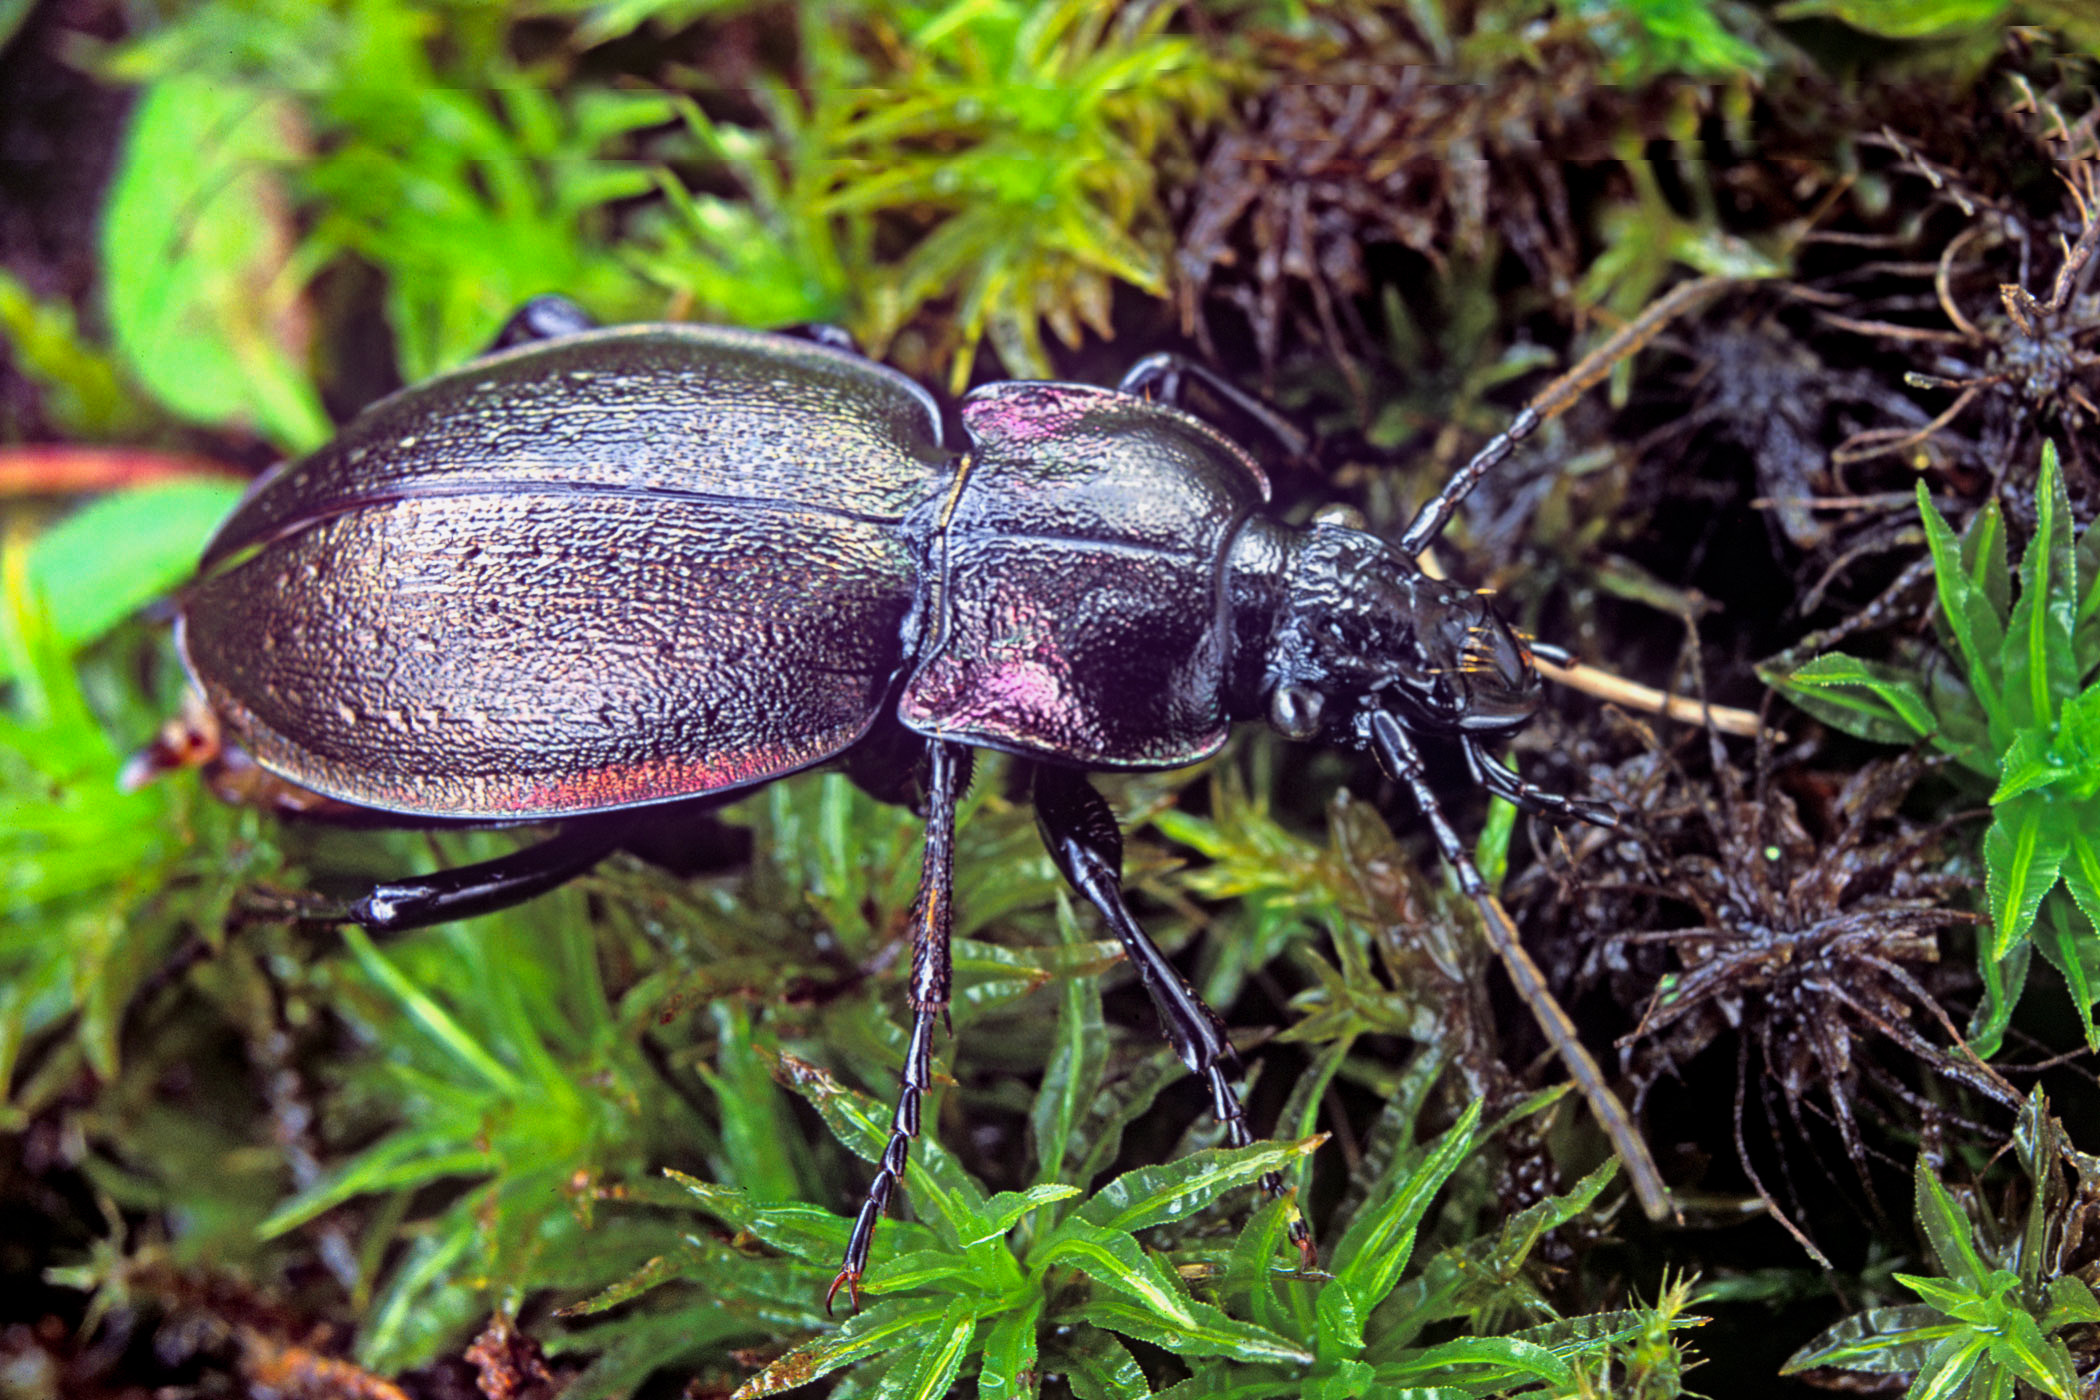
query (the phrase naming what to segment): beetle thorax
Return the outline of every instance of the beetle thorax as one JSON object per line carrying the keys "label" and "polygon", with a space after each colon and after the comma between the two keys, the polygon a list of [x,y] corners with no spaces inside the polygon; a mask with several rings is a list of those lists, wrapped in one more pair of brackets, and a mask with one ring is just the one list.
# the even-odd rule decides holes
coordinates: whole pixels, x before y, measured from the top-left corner
{"label": "beetle thorax", "polygon": [[1317,522],[1301,531],[1281,527],[1240,555],[1266,555],[1270,586],[1258,600],[1241,591],[1243,601],[1266,612],[1266,627],[1239,627],[1243,643],[1261,637],[1259,663],[1240,667],[1241,682],[1258,693],[1259,712],[1288,737],[1345,739],[1365,709],[1394,710],[1414,728],[1447,733],[1505,732],[1523,725],[1537,708],[1539,683],[1527,650],[1482,594],[1430,577],[1375,535],[1343,525]]}

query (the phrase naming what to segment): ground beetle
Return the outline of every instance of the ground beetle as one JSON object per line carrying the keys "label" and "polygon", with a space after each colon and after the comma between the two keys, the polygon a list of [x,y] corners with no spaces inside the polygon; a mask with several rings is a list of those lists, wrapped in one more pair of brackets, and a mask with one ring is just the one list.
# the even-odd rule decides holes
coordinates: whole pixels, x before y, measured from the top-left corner
{"label": "ground beetle", "polygon": [[[1173,355],[1147,358],[1115,389],[1051,382],[994,382],[961,401],[962,447],[944,445],[940,410],[925,389],[828,332],[788,334],[677,324],[597,328],[570,303],[546,297],[521,310],[485,357],[373,405],[329,445],[262,478],[217,533],[179,607],[178,642],[189,673],[235,742],[297,787],[380,812],[441,819],[560,820],[558,834],[507,858],[379,887],[337,912],[372,928],[409,928],[519,902],[590,868],[633,831],[638,807],[743,790],[901,734],[927,759],[926,838],[910,975],[911,1031],[891,1133],[830,1293],[857,1296],[876,1222],[901,1178],[932,1075],[933,1031],[948,1002],[954,816],[978,747],[1034,759],[1033,806],[1056,865],[1120,938],[1182,1062],[1204,1079],[1229,1143],[1250,1142],[1225,1030],[1134,920],[1121,885],[1121,834],[1087,771],[1173,768],[1217,752],[1234,722],[1264,718],[1287,737],[1366,748],[1413,797],[1524,992],[1544,988],[1424,779],[1417,735],[1454,739],[1479,782],[1527,811],[1609,825],[1609,808],[1532,788],[1488,752],[1533,716],[1541,694],[1531,648],[1480,595],[1430,577],[1414,562],[1485,472],[1676,311],[1667,300],[1556,382],[1477,455],[1391,544],[1332,511],[1300,529],[1264,517],[1268,483],[1246,449],[1177,405],[1192,382],[1283,437],[1290,426],[1216,375]],[[1665,1198],[1618,1104],[1558,1013],[1541,1019],[1630,1162],[1652,1212]],[[1309,1264],[1313,1249],[1302,1219],[1291,1228]]]}

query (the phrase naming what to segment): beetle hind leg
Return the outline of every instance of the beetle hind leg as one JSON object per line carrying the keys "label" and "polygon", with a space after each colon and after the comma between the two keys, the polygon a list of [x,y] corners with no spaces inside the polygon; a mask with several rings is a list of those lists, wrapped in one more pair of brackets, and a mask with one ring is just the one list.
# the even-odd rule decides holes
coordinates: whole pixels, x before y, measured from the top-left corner
{"label": "beetle hind leg", "polygon": [[922,1096],[932,1087],[932,1044],[936,1023],[946,1015],[950,997],[954,836],[957,805],[969,782],[972,754],[966,746],[937,741],[931,745],[927,824],[920,890],[913,912],[913,957],[909,987],[912,1021],[898,1095],[888,1139],[852,1229],[842,1262],[825,1298],[827,1313],[842,1287],[856,1312],[876,1226],[905,1173],[911,1140],[919,1134]]}
{"label": "beetle hind leg", "polygon": [[634,834],[635,818],[624,812],[605,817],[572,820],[552,836],[495,859],[377,883],[363,894],[346,900],[307,895],[268,901],[254,911],[264,916],[330,924],[356,924],[376,933],[398,933],[493,912],[521,904],[572,880],[602,862]]}
{"label": "beetle hind leg", "polygon": [[[1096,908],[1123,945],[1159,1015],[1164,1032],[1184,1065],[1207,1083],[1213,1112],[1232,1147],[1244,1147],[1254,1140],[1235,1082],[1240,1064],[1221,1021],[1180,975],[1130,912],[1122,887],[1122,839],[1112,812],[1097,791],[1078,772],[1042,766],[1036,772],[1033,799],[1042,837],[1067,882]],[[1293,1212],[1288,1231],[1307,1270],[1316,1265],[1316,1252],[1304,1216]],[[1263,1176],[1261,1186],[1271,1197],[1285,1197],[1287,1188],[1278,1172]]]}

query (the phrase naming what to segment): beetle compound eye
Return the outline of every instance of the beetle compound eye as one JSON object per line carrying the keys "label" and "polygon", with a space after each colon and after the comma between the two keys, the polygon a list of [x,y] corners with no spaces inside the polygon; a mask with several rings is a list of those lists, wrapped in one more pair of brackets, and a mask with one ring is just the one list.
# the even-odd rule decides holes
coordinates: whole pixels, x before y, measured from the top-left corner
{"label": "beetle compound eye", "polygon": [[1272,692],[1269,709],[1270,724],[1281,734],[1295,740],[1309,740],[1317,735],[1326,698],[1319,692],[1307,686],[1286,684],[1279,686]]}

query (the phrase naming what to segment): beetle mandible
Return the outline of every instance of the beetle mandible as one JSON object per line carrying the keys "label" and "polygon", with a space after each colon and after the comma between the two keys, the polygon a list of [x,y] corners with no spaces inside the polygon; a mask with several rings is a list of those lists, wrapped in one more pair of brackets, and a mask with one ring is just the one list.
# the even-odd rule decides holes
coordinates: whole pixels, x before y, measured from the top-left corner
{"label": "beetle mandible", "polygon": [[[940,410],[924,388],[829,333],[787,334],[676,324],[598,328],[570,302],[542,297],[517,313],[485,357],[370,406],[330,444],[261,478],[216,533],[179,605],[178,646],[191,678],[231,736],[264,767],[304,789],[375,811],[426,818],[561,821],[557,835],[502,859],[377,887],[339,912],[373,929],[411,928],[519,902],[606,857],[652,804],[733,792],[848,755],[878,731],[913,736],[929,769],[922,882],[913,917],[909,1042],[891,1130],[832,1288],[857,1300],[876,1223],[901,1180],[932,1074],[933,1031],[948,1002],[955,811],[979,747],[1036,759],[1032,802],[1055,865],[1120,939],[1181,1061],[1204,1081],[1229,1143],[1251,1142],[1225,1030],[1133,918],[1121,884],[1121,834],[1088,771],[1176,768],[1217,752],[1235,721],[1263,719],[1286,736],[1367,749],[1422,810],[1458,883],[1479,905],[1521,991],[1544,989],[1424,778],[1417,735],[1456,741],[1477,781],[1531,813],[1610,825],[1608,806],[1540,791],[1490,755],[1541,703],[1532,650],[1481,595],[1427,576],[1414,562],[1485,472],[1676,312],[1668,298],[1553,384],[1449,481],[1392,544],[1329,511],[1302,528],[1269,519],[1263,470],[1239,443],[1176,405],[1191,380],[1285,436],[1290,426],[1217,375],[1175,355],[1147,358],[1114,389],[1055,382],[994,382],[961,400],[962,447],[944,446]],[[1562,1017],[1540,1018],[1631,1164],[1646,1165],[1637,1136]],[[1648,1167],[1642,1195],[1653,1213],[1662,1190]],[[1291,1234],[1310,1264],[1310,1232],[1295,1218]]]}

